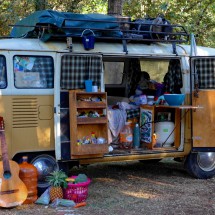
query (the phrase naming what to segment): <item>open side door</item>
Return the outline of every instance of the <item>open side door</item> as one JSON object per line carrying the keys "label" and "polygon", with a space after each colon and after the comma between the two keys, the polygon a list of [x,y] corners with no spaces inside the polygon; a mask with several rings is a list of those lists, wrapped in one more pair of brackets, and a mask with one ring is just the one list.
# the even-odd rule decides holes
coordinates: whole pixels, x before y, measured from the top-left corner
{"label": "open side door", "polygon": [[191,72],[192,100],[192,105],[200,107],[192,111],[192,135],[193,151],[215,151],[215,140],[214,142],[215,136],[215,56],[213,57],[191,57]]}
{"label": "open side door", "polygon": [[[101,157],[108,152],[108,147],[107,143],[103,144],[86,144],[85,138],[88,140],[92,132],[95,132],[97,137],[103,137],[106,141],[108,138],[107,124],[108,126],[107,119],[107,108],[106,104],[107,100],[107,97],[104,91],[102,56],[98,54],[80,54],[62,53],[58,55],[57,67],[58,72],[55,77],[56,82],[55,87],[55,138],[56,158],[59,160],[66,160],[79,158],[81,156],[85,158],[92,157]],[[79,91],[85,88],[84,81],[89,79],[93,81],[93,83],[99,87],[101,92],[91,92]],[[101,117],[94,118],[92,117],[78,118],[76,113],[85,113],[92,112],[97,111]],[[92,96],[94,99],[100,97],[106,102],[97,102],[91,101]],[[74,99],[72,95],[78,95]],[[85,146],[83,143],[85,140]]]}

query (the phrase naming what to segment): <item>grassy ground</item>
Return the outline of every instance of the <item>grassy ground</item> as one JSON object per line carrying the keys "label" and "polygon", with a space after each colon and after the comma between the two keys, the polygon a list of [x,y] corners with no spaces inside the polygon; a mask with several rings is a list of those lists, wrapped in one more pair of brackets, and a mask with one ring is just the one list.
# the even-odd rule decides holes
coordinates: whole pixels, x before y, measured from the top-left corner
{"label": "grassy ground", "polygon": [[97,215],[152,215],[150,214],[157,215],[187,214],[210,215],[215,214],[215,188],[214,186],[215,178],[208,180],[200,180],[190,177],[184,169],[182,163],[175,162],[171,160],[167,159],[156,164],[133,162],[114,163],[91,165],[90,166],[72,170],[72,174],[84,173],[93,180],[92,181],[88,189],[89,193],[87,200],[87,206],[76,209],[63,207],[53,208],[49,206],[31,205],[25,205],[9,210],[0,210],[0,214],[33,214],[38,215],[44,214],[73,215],[90,215],[88,214]]}

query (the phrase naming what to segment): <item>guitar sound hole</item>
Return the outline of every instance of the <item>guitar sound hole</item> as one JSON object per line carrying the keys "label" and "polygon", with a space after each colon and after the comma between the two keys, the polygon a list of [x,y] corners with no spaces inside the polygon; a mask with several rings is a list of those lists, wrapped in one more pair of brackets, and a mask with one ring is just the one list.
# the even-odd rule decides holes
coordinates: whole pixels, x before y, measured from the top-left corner
{"label": "guitar sound hole", "polygon": [[3,175],[5,179],[9,179],[11,176],[11,172],[9,171],[5,171]]}

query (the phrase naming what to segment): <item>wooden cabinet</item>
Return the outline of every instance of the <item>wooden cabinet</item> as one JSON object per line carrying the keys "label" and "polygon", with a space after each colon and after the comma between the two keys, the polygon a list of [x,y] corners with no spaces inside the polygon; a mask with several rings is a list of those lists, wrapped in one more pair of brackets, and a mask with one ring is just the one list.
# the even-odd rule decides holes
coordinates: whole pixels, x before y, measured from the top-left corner
{"label": "wooden cabinet", "polygon": [[155,123],[160,121],[159,116],[159,114],[166,114],[170,116],[170,121],[174,122],[174,127],[172,131],[171,130],[172,134],[174,131],[174,140],[173,147],[177,149],[180,145],[181,125],[181,106],[176,107],[174,106],[157,106],[141,105],[140,110],[140,117],[141,137],[141,142],[149,149],[153,149],[154,147],[154,135],[156,134],[155,129]]}
{"label": "wooden cabinet", "polygon": [[[103,154],[108,152],[108,131],[107,108],[107,96],[105,92],[103,94],[102,92],[90,93],[79,91],[75,91],[71,90],[69,93],[69,98],[70,120],[70,129],[71,151],[71,156],[82,156],[86,157],[93,156],[103,156]],[[86,144],[85,140],[89,140],[91,137],[92,132],[95,133],[96,138],[100,137],[105,139],[107,143],[93,143],[90,141],[90,143]]]}

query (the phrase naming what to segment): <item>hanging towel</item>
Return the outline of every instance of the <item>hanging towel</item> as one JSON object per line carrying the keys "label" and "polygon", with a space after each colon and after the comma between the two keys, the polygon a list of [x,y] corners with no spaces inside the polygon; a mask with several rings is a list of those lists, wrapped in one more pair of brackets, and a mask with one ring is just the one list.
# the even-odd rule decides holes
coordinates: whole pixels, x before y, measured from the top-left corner
{"label": "hanging towel", "polygon": [[109,129],[110,129],[113,136],[116,137],[117,137],[124,126],[126,121],[127,116],[126,111],[119,109],[110,109],[112,108],[108,109],[108,115]]}

